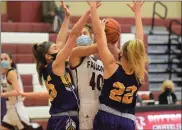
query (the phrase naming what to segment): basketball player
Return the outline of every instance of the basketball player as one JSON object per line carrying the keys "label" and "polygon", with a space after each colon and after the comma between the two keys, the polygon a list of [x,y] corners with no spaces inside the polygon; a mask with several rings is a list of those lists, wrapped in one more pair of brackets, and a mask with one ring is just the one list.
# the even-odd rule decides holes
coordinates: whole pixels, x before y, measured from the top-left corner
{"label": "basketball player", "polygon": [[[122,46],[120,56],[119,63],[117,63],[114,57],[109,50],[107,46],[107,42],[105,33],[99,21],[99,17],[97,13],[96,6],[97,2],[87,2],[90,6],[91,10],[92,22],[99,54],[104,65],[104,85],[102,89],[100,99],[99,97],[100,103],[100,109],[95,118],[94,123],[94,130],[135,130],[135,116],[136,94],[138,89],[140,88],[141,84],[144,80],[145,66],[148,61],[143,40],[143,28],[141,18],[140,10],[142,6],[143,2],[134,2],[134,6],[128,6],[134,11],[136,18],[136,26],[137,32],[141,32],[136,34],[136,40],[129,41]],[[106,21],[105,20],[104,25]]]}
{"label": "basketball player", "polygon": [[[75,85],[78,87],[78,92],[80,100],[79,122],[80,130],[92,130],[93,128],[93,121],[96,114],[98,110],[99,101],[98,98],[100,95],[100,91],[103,84],[103,66],[102,62],[98,59],[95,58],[92,54],[98,53],[97,52],[97,48],[96,44],[91,45],[93,42],[92,35],[91,31],[87,30],[87,28],[83,28],[82,33],[82,34],[77,40],[77,47],[74,48],[71,55],[69,60],[70,62],[73,77]],[[83,32],[88,32],[86,33]]]}
{"label": "basketball player", "polygon": [[[18,128],[18,130],[32,130],[34,129],[31,125],[29,117],[25,110],[24,103],[23,105],[23,100],[20,95],[19,92],[19,91],[23,91],[23,87],[20,76],[17,72],[14,64],[12,60],[12,56],[10,53],[6,53],[5,52],[1,53],[1,69],[2,77],[1,81],[2,91],[1,96],[4,98],[6,98],[6,105],[7,107],[3,109],[7,109],[7,111],[2,121],[2,127],[0,127],[4,130],[15,130],[15,128]],[[42,129],[39,125],[39,128],[35,128],[35,129],[39,130],[37,129],[41,130]]]}
{"label": "basketball player", "polygon": [[[61,2],[63,9],[64,9],[65,17],[60,30],[57,37],[56,42],[58,43],[59,41],[59,44],[55,44],[60,48],[63,48],[66,41],[66,37],[67,35],[68,29],[70,18],[70,13],[64,2]],[[27,98],[32,99],[49,99],[49,92],[47,91],[43,91],[45,92],[20,92],[20,95]],[[42,78],[40,78],[41,82],[39,81],[42,86],[43,82],[42,84]],[[56,57],[55,53],[53,56],[52,54],[52,57]]]}
{"label": "basketball player", "polygon": [[79,129],[78,122],[78,112],[77,114],[78,106],[78,100],[76,88],[74,86],[73,87],[71,74],[69,70],[65,65],[65,60],[69,57],[76,42],[77,36],[79,36],[81,31],[87,20],[90,14],[90,10],[88,10],[80,19],[75,25],[70,33],[69,37],[65,45],[64,44],[66,40],[67,29],[63,31],[62,29],[61,29],[57,38],[56,44],[51,42],[44,42],[40,44],[35,44],[33,47],[33,53],[36,60],[37,67],[37,71],[39,76],[39,81],[42,86],[44,79],[45,83],[45,84],[49,92],[49,96],[51,103],[50,114],[51,116],[48,122],[47,130],[77,130]]}

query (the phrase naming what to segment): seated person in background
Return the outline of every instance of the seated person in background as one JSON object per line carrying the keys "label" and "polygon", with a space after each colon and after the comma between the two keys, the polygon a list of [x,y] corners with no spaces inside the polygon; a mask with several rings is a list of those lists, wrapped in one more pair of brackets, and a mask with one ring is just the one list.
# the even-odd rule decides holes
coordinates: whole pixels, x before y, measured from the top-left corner
{"label": "seated person in background", "polygon": [[62,2],[62,5],[59,7],[58,8],[55,2],[56,1],[42,1],[41,6],[43,18],[43,21],[47,23],[53,24],[53,31],[55,32],[59,31],[60,26],[62,23],[64,19],[65,15],[64,11],[65,7],[64,8],[65,4],[64,6]]}
{"label": "seated person in background", "polygon": [[159,95],[159,104],[175,104],[177,100],[177,98],[174,92],[174,85],[173,81],[169,80],[165,80],[162,85],[162,87],[161,87],[163,92]]}

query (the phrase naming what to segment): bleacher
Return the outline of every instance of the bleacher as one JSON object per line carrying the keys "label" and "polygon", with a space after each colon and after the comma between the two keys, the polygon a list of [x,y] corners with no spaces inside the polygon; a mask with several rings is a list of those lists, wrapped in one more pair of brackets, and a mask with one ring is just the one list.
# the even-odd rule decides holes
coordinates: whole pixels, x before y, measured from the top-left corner
{"label": "bleacher", "polygon": [[[20,73],[23,83],[25,92],[46,91],[45,88],[39,85],[36,71],[35,62],[32,53],[32,44],[50,40],[51,41],[55,42],[57,34],[51,32],[51,25],[39,22],[8,22],[8,15],[2,15],[1,31],[2,31],[1,35],[2,51],[7,51],[13,54],[13,59],[17,65],[18,72]],[[145,42],[148,54],[151,60],[151,64],[147,67],[149,72],[148,77],[146,74],[146,81],[140,91],[151,91],[154,96],[154,98],[157,102],[160,91],[160,86],[163,80],[168,79],[169,74],[166,70],[168,66],[168,60],[166,54],[167,47],[168,41],[168,36],[162,35],[164,36],[158,35],[151,35],[150,32],[152,22],[151,18],[144,18],[143,21],[145,36]],[[25,99],[25,105],[31,119],[35,122],[41,123],[45,128],[47,120],[49,116],[49,100],[37,100]],[[135,23],[134,18],[121,18],[117,17],[116,19],[121,25],[121,43],[128,39],[133,38],[135,31]],[[154,28],[155,33],[161,34],[168,34],[168,27],[171,19],[162,20],[160,19],[156,19],[155,30]],[[176,93],[179,101],[181,100],[179,94],[181,94],[181,90],[182,84],[177,83],[182,81],[177,74],[173,72],[172,77],[177,86],[176,89]],[[74,25],[79,18],[76,16],[71,18],[71,23]],[[174,31],[178,33],[180,32],[180,26],[176,25],[175,24]],[[172,47],[178,51],[181,49],[175,47],[178,45],[174,42],[172,42]],[[181,72],[181,68],[178,66],[176,66],[177,71]],[[181,61],[176,61],[175,65],[181,63]]]}

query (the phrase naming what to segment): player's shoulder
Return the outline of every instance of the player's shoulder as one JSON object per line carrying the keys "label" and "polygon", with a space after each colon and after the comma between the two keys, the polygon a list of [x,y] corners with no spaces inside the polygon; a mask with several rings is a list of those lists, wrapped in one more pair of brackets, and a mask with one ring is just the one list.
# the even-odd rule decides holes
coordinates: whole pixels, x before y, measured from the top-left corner
{"label": "player's shoulder", "polygon": [[15,75],[16,76],[17,75],[17,71],[14,69],[9,69],[6,75],[7,77],[10,76],[14,76]]}

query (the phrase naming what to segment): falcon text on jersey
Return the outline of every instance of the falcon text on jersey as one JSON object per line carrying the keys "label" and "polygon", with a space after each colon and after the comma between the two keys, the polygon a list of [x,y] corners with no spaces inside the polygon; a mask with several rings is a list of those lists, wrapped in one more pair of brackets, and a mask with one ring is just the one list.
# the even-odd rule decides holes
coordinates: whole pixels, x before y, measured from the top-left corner
{"label": "falcon text on jersey", "polygon": [[104,70],[103,66],[101,66],[96,63],[92,61],[87,61],[87,68],[94,68],[92,69],[97,70],[101,72],[104,72]]}

